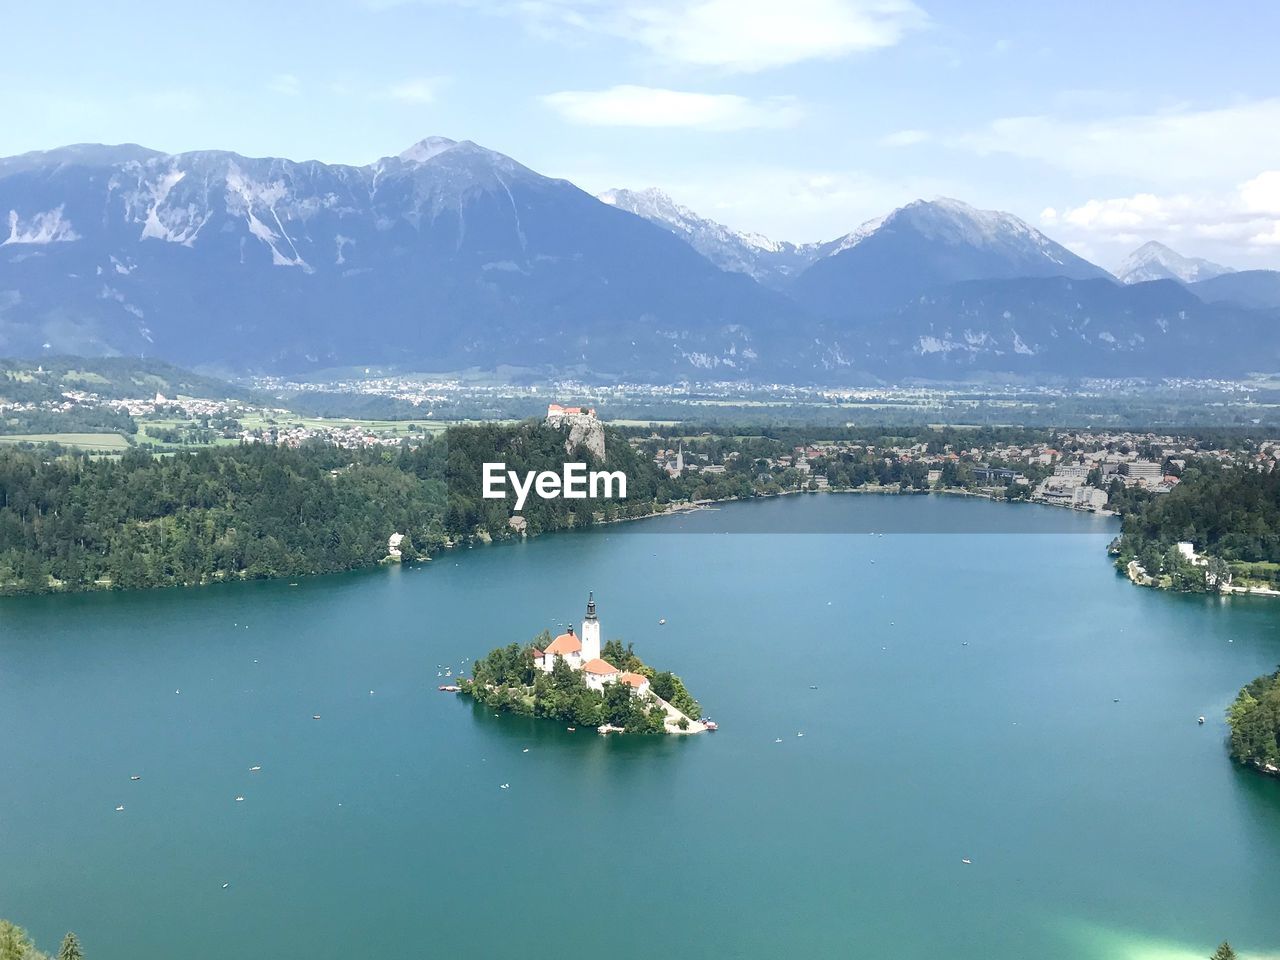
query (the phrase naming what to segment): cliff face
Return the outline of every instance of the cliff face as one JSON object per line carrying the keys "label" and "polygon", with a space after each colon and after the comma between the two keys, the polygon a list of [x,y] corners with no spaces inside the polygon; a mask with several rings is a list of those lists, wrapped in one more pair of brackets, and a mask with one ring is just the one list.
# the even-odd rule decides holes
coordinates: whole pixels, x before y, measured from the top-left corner
{"label": "cliff face", "polygon": [[605,446],[605,436],[603,423],[594,416],[587,414],[551,414],[546,419],[547,425],[559,428],[568,427],[569,433],[565,443],[566,454],[572,454],[579,444],[585,447],[596,460],[602,463],[606,461]]}

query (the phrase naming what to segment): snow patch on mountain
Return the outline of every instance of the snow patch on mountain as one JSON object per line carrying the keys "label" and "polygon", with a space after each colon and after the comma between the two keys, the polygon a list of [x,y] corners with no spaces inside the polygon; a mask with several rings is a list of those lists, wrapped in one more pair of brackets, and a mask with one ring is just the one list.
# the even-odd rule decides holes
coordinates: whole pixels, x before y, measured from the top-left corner
{"label": "snow patch on mountain", "polygon": [[186,172],[174,166],[153,181],[143,181],[134,196],[134,203],[145,199],[146,211],[140,239],[152,238],[174,243],[190,246],[212,214],[206,210],[202,212],[193,203],[186,206],[164,206],[174,187],[186,177]]}
{"label": "snow patch on mountain", "polygon": [[41,245],[59,242],[71,242],[81,239],[64,216],[65,203],[52,210],[34,214],[27,220],[23,220],[16,210],[11,209],[8,216],[9,234],[7,238],[0,242],[0,246],[23,244]]}
{"label": "snow patch on mountain", "polygon": [[837,239],[826,244],[810,245],[821,251],[822,256],[834,255],[854,247],[880,229],[892,214],[886,214],[866,221],[853,231]]}
{"label": "snow patch on mountain", "polygon": [[676,202],[660,189],[650,188],[641,190],[615,189],[606,191],[597,197],[603,202],[644,218],[678,236],[721,269],[745,274],[767,285],[778,286],[788,278],[798,274],[820,254],[823,244],[798,244],[774,240],[755,232],[739,231],[707,218]]}
{"label": "snow patch on mountain", "polygon": [[[245,217],[249,232],[269,247],[272,254],[272,264],[278,266],[299,266],[308,270],[308,266],[285,229],[276,210],[276,205],[287,197],[287,190],[283,182],[277,181],[267,184],[255,182],[244,174],[236,164],[232,163],[226,175],[228,213]],[[279,234],[256,215],[255,205],[278,227]],[[281,241],[287,244],[293,256],[286,255],[277,244]]]}
{"label": "snow patch on mountain", "polygon": [[458,142],[451,139],[439,136],[430,136],[416,143],[399,154],[399,159],[409,163],[425,163],[437,156],[457,146]]}
{"label": "snow patch on mountain", "polygon": [[1162,243],[1149,241],[1127,256],[1114,273],[1123,283],[1130,284],[1170,278],[1187,284],[1235,272],[1233,269],[1202,258],[1196,258],[1183,256]]}

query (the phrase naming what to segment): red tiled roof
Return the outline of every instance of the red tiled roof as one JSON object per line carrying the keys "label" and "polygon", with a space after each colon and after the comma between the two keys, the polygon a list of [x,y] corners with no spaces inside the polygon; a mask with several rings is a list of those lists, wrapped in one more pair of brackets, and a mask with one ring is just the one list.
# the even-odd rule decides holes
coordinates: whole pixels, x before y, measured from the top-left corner
{"label": "red tiled roof", "polygon": [[562,655],[573,653],[579,653],[581,650],[581,643],[578,637],[571,632],[567,632],[556,637],[553,641],[546,649],[546,653]]}
{"label": "red tiled roof", "polygon": [[619,669],[601,658],[595,658],[584,664],[583,668],[586,672],[598,675],[610,675],[619,674]]}

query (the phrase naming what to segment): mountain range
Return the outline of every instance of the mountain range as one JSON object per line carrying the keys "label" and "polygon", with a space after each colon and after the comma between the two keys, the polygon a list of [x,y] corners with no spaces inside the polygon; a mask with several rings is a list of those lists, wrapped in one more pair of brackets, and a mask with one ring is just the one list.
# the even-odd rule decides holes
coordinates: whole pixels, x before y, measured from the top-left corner
{"label": "mountain range", "polygon": [[1166,279],[1189,283],[1206,280],[1234,272],[1231,268],[1200,258],[1185,257],[1158,241],[1149,241],[1130,254],[1121,264],[1116,273],[1117,278],[1127,284]]}
{"label": "mountain range", "polygon": [[1120,281],[1015,217],[950,200],[916,201],[826,243],[789,244],[731,230],[651,191],[612,190],[599,198],[473,143],[433,137],[363,167],[248,157],[220,150],[169,155],[135,145],[82,145],[0,159],[0,355],[147,355],[215,371],[293,373],[366,363],[429,371],[482,370],[532,376],[552,373],[653,382],[700,378],[836,382],[921,376],[948,378],[986,372],[1067,375],[1222,375],[1280,368],[1280,272],[1234,272],[1148,245],[1136,253]]}

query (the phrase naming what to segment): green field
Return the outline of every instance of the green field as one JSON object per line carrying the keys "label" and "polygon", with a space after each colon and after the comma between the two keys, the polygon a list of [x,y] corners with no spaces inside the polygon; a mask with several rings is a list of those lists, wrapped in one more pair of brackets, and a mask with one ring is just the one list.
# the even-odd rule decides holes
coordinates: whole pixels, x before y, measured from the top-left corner
{"label": "green field", "polygon": [[68,447],[74,447],[91,450],[122,451],[129,448],[129,444],[125,437],[116,433],[53,433],[49,434],[20,434],[0,435],[0,444],[35,443],[58,443]]}
{"label": "green field", "polygon": [[626,419],[612,419],[605,421],[609,426],[624,427],[646,427],[650,426],[669,427],[679,426],[683,421],[673,420]]}
{"label": "green field", "polygon": [[310,429],[332,429],[361,428],[378,435],[397,436],[409,436],[408,424],[413,422],[419,429],[413,433],[422,434],[443,432],[452,422],[424,420],[420,421],[396,420],[367,420],[339,418],[302,417],[291,414],[269,416],[258,414],[245,414],[237,418],[246,430],[301,426]]}

